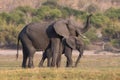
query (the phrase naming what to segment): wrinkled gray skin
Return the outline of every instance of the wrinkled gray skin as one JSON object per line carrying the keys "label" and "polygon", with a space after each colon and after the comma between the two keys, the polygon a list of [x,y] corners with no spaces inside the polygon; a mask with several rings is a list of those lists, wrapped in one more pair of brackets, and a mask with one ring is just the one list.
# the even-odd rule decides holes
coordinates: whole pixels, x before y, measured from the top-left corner
{"label": "wrinkled gray skin", "polygon": [[78,36],[82,33],[86,32],[89,28],[89,24],[91,15],[87,16],[87,19],[85,27],[81,28],[72,23],[70,20],[59,20],[52,22],[45,23],[41,22],[31,23],[25,26],[21,31],[18,36],[17,54],[17,58],[18,56],[19,40],[20,40],[22,45],[23,51],[22,49],[23,53],[23,58],[22,67],[25,68],[26,66],[27,59],[29,58],[28,65],[29,69],[30,68],[34,67],[33,61],[34,53],[37,51],[44,51],[49,45],[50,44],[51,44],[50,49],[51,47],[52,55],[52,59],[51,66],[54,67],[56,66],[57,61],[57,57],[60,52],[60,46],[62,38],[68,38],[70,36]]}
{"label": "wrinkled gray skin", "polygon": [[[65,54],[66,58],[67,58],[66,67],[72,67],[73,62],[72,59],[72,51],[74,50],[78,50],[79,51],[79,55],[75,63],[75,67],[76,67],[80,59],[83,54],[84,48],[84,43],[82,39],[77,37],[69,37],[68,39],[64,39],[62,42],[62,46],[61,50],[62,50],[60,54],[59,52],[57,63],[58,68],[60,65],[61,58],[61,54]],[[42,67],[45,60],[46,58],[47,60],[47,66],[50,67],[51,65],[51,60],[52,54],[50,46],[44,51],[44,52],[42,56],[42,58],[39,64],[40,67]]]}

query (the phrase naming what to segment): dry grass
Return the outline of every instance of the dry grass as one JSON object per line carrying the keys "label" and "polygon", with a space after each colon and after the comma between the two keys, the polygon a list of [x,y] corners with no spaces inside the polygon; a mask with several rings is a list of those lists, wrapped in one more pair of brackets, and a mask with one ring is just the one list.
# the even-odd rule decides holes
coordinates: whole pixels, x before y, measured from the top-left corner
{"label": "dry grass", "polygon": [[[43,68],[39,68],[37,67],[41,56],[40,54],[36,54],[34,59],[35,67],[34,69],[22,69],[21,66],[22,58],[22,54],[16,62],[16,60],[15,55],[0,55],[0,79],[3,80],[120,80],[120,55],[85,55],[82,57],[80,62],[77,68],[65,68],[65,61],[66,61],[64,56],[62,56],[62,63],[60,68],[49,68],[45,67]],[[76,59],[76,55],[74,55],[73,58],[74,62]],[[45,64],[44,66],[46,66]]]}

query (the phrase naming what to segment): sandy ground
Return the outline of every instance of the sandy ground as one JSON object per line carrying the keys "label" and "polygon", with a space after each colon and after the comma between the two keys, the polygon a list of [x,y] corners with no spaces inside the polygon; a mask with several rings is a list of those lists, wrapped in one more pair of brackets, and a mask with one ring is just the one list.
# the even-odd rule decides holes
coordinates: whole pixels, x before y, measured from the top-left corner
{"label": "sandy ground", "polygon": [[[93,53],[96,51],[94,50],[85,50],[84,53],[84,55],[120,55],[120,53],[113,53],[105,51],[100,52],[97,54]],[[8,49],[6,50],[0,49],[0,55],[16,55],[17,51],[18,50],[12,50]],[[73,54],[75,54],[75,55],[79,54],[79,52],[75,50],[74,49]],[[42,51],[38,51],[40,52],[36,52],[36,54],[42,54]],[[22,50],[19,50],[19,54],[23,55],[22,54]]]}

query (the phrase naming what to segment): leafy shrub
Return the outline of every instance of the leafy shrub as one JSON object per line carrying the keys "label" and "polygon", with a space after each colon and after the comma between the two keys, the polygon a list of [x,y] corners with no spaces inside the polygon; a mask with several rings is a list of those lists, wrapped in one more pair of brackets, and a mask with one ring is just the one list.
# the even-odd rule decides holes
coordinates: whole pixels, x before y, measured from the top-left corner
{"label": "leafy shrub", "polygon": [[[102,32],[104,37],[108,38],[108,40],[110,40],[114,38],[116,38],[117,40],[116,34],[118,33],[119,35],[120,29],[120,23],[116,21],[112,22],[112,20],[110,24],[109,22],[106,27],[103,28]],[[119,36],[118,38],[120,38]]]}
{"label": "leafy shrub", "polygon": [[98,38],[96,34],[96,30],[93,26],[91,29],[90,27],[90,31],[89,29],[85,34],[85,36],[91,41],[89,42],[97,40]]}
{"label": "leafy shrub", "polygon": [[5,20],[8,24],[10,20],[10,14],[9,14],[5,12],[1,12],[3,13],[0,13],[0,17],[1,21],[0,19],[1,23],[0,21],[1,25],[3,20],[4,21]]}
{"label": "leafy shrub", "polygon": [[41,5],[43,5],[48,6],[54,8],[60,6],[58,5],[56,0],[50,0],[48,1],[47,1]]}
{"label": "leafy shrub", "polygon": [[34,9],[28,6],[25,6],[23,7],[20,6],[18,7],[13,11],[20,11],[26,14],[29,13],[30,14],[34,12]]}
{"label": "leafy shrub", "polygon": [[51,8],[48,6],[43,6],[39,8],[35,13],[36,16],[41,19],[47,19],[45,18],[50,19],[55,20],[53,19],[58,18],[62,16],[62,14],[60,10],[56,8]]}
{"label": "leafy shrub", "polygon": [[117,47],[115,48],[120,48],[120,40],[118,39],[111,39],[110,44],[111,42],[112,46]]}
{"label": "leafy shrub", "polygon": [[86,9],[86,10],[88,13],[92,13],[99,12],[99,10],[100,10],[96,4],[90,4]]}
{"label": "leafy shrub", "polygon": [[24,25],[20,25],[16,26],[12,24],[6,24],[5,20],[4,22],[0,27],[0,47],[2,47],[7,46],[5,47],[10,46],[12,48],[16,46],[17,41],[17,37],[20,30],[23,26]]}
{"label": "leafy shrub", "polygon": [[76,17],[77,19],[77,17],[82,18],[80,16],[86,15],[86,12],[81,11],[77,10],[67,7],[63,7],[62,9],[63,15],[65,12],[67,17],[68,15],[68,17],[72,15]]}
{"label": "leafy shrub", "polygon": [[101,13],[97,13],[93,16],[92,17],[91,21],[94,27],[95,26],[97,28],[102,28],[103,27],[110,21],[108,17],[107,17]]}
{"label": "leafy shrub", "polygon": [[10,13],[10,16],[8,20],[7,21],[8,23],[12,23],[17,25],[20,24],[25,24],[25,21],[23,13],[19,11],[14,12]]}
{"label": "leafy shrub", "polygon": [[118,19],[120,16],[120,9],[111,8],[107,10],[106,9],[105,15],[112,19]]}

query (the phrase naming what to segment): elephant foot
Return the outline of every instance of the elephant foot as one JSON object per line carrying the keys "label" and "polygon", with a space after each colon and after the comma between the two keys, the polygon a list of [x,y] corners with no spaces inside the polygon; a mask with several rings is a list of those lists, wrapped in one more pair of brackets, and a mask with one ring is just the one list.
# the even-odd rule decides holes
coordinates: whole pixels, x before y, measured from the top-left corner
{"label": "elephant foot", "polygon": [[61,65],[57,65],[57,68],[61,67],[59,66]]}
{"label": "elephant foot", "polygon": [[23,64],[22,63],[22,68],[26,68],[27,66]]}
{"label": "elephant foot", "polygon": [[72,64],[67,65],[69,64],[67,64],[66,67],[73,67]]}
{"label": "elephant foot", "polygon": [[28,66],[28,68],[34,68],[34,66]]}
{"label": "elephant foot", "polygon": [[76,67],[77,67],[77,65],[73,66]]}
{"label": "elephant foot", "polygon": [[50,66],[51,67],[56,67],[56,66],[55,62],[52,62]]}
{"label": "elephant foot", "polygon": [[28,68],[34,68],[34,65],[28,65]]}
{"label": "elephant foot", "polygon": [[39,64],[38,67],[43,67],[43,65]]}
{"label": "elephant foot", "polygon": [[22,66],[22,68],[28,68],[26,66]]}
{"label": "elephant foot", "polygon": [[65,66],[69,68],[72,67],[74,66],[72,66]]}

